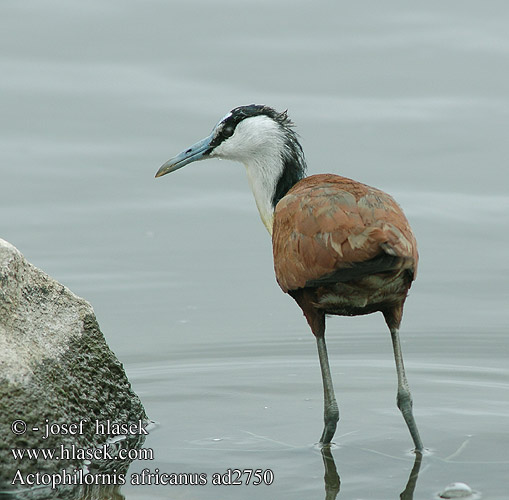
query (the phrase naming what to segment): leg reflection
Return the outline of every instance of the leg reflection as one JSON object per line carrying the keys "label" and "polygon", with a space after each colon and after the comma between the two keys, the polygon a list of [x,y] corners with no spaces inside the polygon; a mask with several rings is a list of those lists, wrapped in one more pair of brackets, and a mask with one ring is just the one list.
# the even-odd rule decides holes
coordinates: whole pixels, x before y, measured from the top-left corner
{"label": "leg reflection", "polygon": [[326,493],[325,500],[335,500],[340,490],[340,479],[337,470],[335,462],[331,452],[330,444],[322,446],[321,451],[324,467],[325,475],[324,473],[325,491]]}
{"label": "leg reflection", "polygon": [[[324,465],[324,470],[325,496],[325,500],[336,500],[338,494],[340,490],[340,480],[332,453],[330,445],[325,445],[321,447],[321,452]],[[414,463],[404,490],[400,495],[400,500],[413,500],[414,493],[422,461],[422,454],[416,451]]]}
{"label": "leg reflection", "polygon": [[415,459],[414,464],[412,469],[405,489],[400,495],[400,500],[413,500],[414,491],[415,489],[421,464],[422,460],[422,453],[415,451]]}

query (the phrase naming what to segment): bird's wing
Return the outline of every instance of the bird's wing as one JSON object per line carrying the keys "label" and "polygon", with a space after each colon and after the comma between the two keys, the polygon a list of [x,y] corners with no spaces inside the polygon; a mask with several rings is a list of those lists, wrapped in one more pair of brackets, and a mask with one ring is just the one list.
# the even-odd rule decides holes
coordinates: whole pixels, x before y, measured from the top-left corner
{"label": "bird's wing", "polygon": [[415,239],[406,218],[397,203],[386,193],[349,179],[333,175],[325,174],[308,177],[296,184],[276,206],[272,236],[275,272],[278,283],[285,292],[308,286],[318,286],[321,282],[350,280],[361,274],[368,274],[404,267],[415,273],[418,257]]}

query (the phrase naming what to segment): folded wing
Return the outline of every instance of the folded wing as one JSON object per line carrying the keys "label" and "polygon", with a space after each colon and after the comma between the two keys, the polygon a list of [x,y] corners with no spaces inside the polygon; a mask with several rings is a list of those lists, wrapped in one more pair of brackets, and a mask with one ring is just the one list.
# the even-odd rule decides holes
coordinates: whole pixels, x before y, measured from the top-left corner
{"label": "folded wing", "polygon": [[280,201],[276,207],[272,234],[275,272],[278,283],[285,292],[306,287],[352,280],[362,276],[403,268],[408,270],[415,277],[418,259],[416,243],[408,222],[401,209],[392,197],[382,191],[340,176],[326,174],[308,177],[297,183]]}

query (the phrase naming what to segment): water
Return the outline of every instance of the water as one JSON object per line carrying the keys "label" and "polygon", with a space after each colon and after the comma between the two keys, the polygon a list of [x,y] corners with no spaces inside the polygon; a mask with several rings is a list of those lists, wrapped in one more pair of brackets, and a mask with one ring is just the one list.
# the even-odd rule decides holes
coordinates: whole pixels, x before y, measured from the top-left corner
{"label": "water", "polygon": [[[105,336],[124,366],[150,417],[159,423],[144,445],[154,449],[155,461],[133,463],[130,474],[147,468],[169,473],[225,473],[228,468],[273,470],[274,482],[267,486],[123,486],[125,499],[283,498],[325,498],[324,464],[317,446],[322,420],[321,383],[314,341],[295,303],[279,291],[273,275],[270,240],[259,218],[241,166],[229,162],[205,161],[158,180],[152,177],[162,162],[209,133],[215,122],[235,105],[257,102],[288,110],[300,133],[311,173],[337,172],[393,193],[409,217],[421,247],[420,273],[407,302],[402,329],[404,355],[419,428],[429,452],[422,461],[413,499],[429,499],[451,482],[462,481],[492,500],[508,498],[509,393],[508,195],[509,41],[506,2],[433,1],[415,7],[405,2],[313,2],[100,1],[24,0],[1,3],[0,118],[1,236],[17,246],[28,259],[92,303]],[[380,315],[361,318],[331,318],[328,323],[329,354],[342,416],[332,452],[341,481],[340,499],[397,499],[406,486],[414,464],[410,438],[395,404],[396,380],[389,337]]]}

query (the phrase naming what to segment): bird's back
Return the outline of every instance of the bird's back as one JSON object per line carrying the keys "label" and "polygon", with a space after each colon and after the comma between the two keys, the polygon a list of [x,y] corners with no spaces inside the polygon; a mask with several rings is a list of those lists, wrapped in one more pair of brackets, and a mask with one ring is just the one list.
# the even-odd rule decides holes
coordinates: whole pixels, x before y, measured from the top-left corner
{"label": "bird's back", "polygon": [[337,282],[347,282],[363,276],[387,272],[395,269],[404,270],[408,277],[408,288],[416,272],[418,257],[416,242],[409,224],[401,209],[391,196],[382,191],[344,177],[330,174],[321,174],[302,179],[280,200],[275,209],[272,239],[276,277],[281,288],[286,292],[311,286]]}

